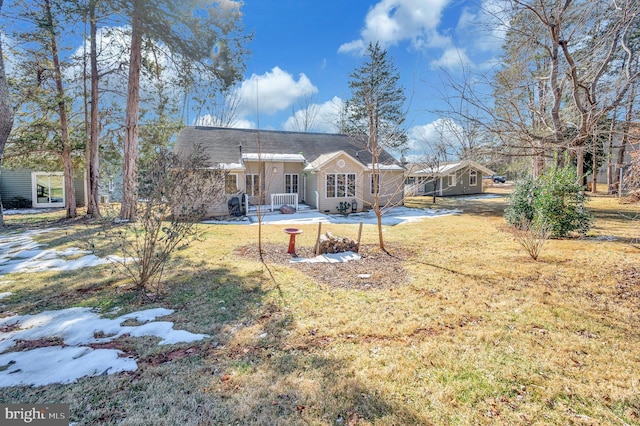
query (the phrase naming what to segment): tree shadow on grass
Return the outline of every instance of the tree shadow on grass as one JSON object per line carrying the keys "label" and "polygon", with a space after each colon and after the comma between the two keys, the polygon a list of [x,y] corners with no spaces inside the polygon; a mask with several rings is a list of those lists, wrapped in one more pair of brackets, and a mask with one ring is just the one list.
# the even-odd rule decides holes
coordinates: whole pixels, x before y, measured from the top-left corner
{"label": "tree shadow on grass", "polygon": [[[418,425],[429,425],[430,421],[403,403],[366,384],[359,376],[358,367],[349,356],[338,354],[344,342],[313,336],[294,337],[296,324],[294,315],[281,310],[274,310],[266,317],[259,318],[263,338],[256,338],[253,343],[240,345],[233,341],[212,354],[212,359],[217,359],[220,370],[219,379],[212,388],[217,409],[208,413],[210,425],[224,421],[233,424],[277,425],[330,424],[356,424],[360,421],[374,423],[381,421],[391,424]],[[346,344],[353,349],[359,342],[350,341]],[[366,348],[354,349],[366,352]]]}
{"label": "tree shadow on grass", "polygon": [[[353,424],[358,421],[424,425],[430,422],[406,405],[373,388],[357,375],[358,367],[348,353],[367,351],[365,342],[349,341],[350,351],[341,352],[343,342],[326,342],[321,338],[296,334],[297,318],[284,301],[277,274],[269,274],[259,263],[253,272],[239,272],[230,267],[213,267],[208,260],[191,260],[179,255],[165,273],[166,292],[160,300],[144,307],[163,306],[176,311],[165,319],[175,322],[175,327],[211,336],[206,341],[186,344],[194,355],[174,360],[169,354],[177,353],[175,345],[155,348],[151,357],[157,364],[147,363],[135,373],[85,378],[74,384],[50,386],[33,390],[27,387],[0,389],[0,399],[24,403],[42,401],[72,401],[71,418],[79,424],[91,424],[105,418],[137,424],[133,417],[155,406],[168,423],[178,421],[184,425],[217,424],[251,424],[280,425],[319,423]],[[94,306],[105,312],[117,306],[123,308],[117,315],[141,309],[130,291],[119,291],[122,280],[114,276],[106,276],[112,267],[103,266],[67,272],[21,275],[15,284],[16,293],[7,303],[7,309],[20,313],[32,313],[75,306]],[[145,343],[132,338],[130,350],[145,353]],[[197,408],[190,409],[193,399],[201,401]],[[28,285],[34,280],[46,281],[36,286]],[[173,401],[168,408],[163,394]]]}

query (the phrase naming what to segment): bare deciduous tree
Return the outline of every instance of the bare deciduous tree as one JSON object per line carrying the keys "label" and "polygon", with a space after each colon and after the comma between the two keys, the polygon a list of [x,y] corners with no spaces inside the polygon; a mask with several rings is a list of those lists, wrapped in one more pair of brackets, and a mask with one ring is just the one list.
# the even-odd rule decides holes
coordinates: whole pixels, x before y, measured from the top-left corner
{"label": "bare deciduous tree", "polygon": [[315,103],[313,94],[307,94],[300,99],[297,107],[292,106],[292,115],[288,122],[288,123],[293,131],[302,132],[309,132],[313,130],[318,120],[319,110],[319,105]]}
{"label": "bare deciduous tree", "polygon": [[[0,37],[0,165],[1,167],[4,154],[4,148],[9,137],[13,124],[14,111],[10,101],[4,64],[2,45],[2,40]],[[0,226],[4,226],[3,207],[0,193]],[[3,5],[3,0],[0,0],[0,11]]]}
{"label": "bare deciduous tree", "polygon": [[198,117],[194,123],[199,126],[220,127],[234,127],[237,123],[240,113],[239,108],[241,100],[241,94],[238,86],[235,86],[227,88],[223,88],[210,95],[209,109],[207,113],[203,114],[202,108]]}
{"label": "bare deciduous tree", "polygon": [[139,213],[137,222],[122,222],[106,216],[104,236],[118,247],[122,255],[117,263],[143,298],[149,293],[157,294],[162,291],[162,277],[164,270],[172,255],[177,249],[200,238],[201,234],[197,224],[205,214],[208,206],[224,193],[225,178],[223,170],[210,170],[207,158],[200,147],[196,147],[191,155],[184,157],[163,149],[156,155],[145,160],[141,166],[140,200],[136,209]]}

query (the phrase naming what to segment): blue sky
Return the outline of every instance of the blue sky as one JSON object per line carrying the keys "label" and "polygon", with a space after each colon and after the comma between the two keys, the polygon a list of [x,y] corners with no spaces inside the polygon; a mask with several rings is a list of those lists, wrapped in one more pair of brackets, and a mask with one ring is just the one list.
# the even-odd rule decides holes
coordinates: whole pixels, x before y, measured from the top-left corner
{"label": "blue sky", "polygon": [[[246,61],[246,70],[243,80],[238,83],[237,90],[240,101],[234,127],[282,130],[300,130],[293,123],[294,112],[308,106],[316,111],[316,121],[311,130],[321,132],[336,132],[334,113],[349,96],[349,74],[365,60],[363,52],[369,42],[378,42],[387,50],[400,74],[408,101],[406,126],[410,139],[410,153],[420,154],[419,139],[437,137],[443,119],[429,111],[443,107],[440,98],[441,74],[445,71],[453,75],[459,72],[462,64],[477,73],[490,69],[500,55],[502,28],[493,17],[504,0],[265,0],[203,0],[216,2],[224,13],[235,13],[240,10],[245,31],[253,33],[253,40],[247,47],[251,52]],[[105,69],[121,67],[123,46],[130,42],[125,27],[106,26],[99,31]],[[103,87],[113,87],[126,81],[115,75],[102,78]],[[187,124],[217,125],[203,113],[198,122],[194,116],[187,117]],[[74,76],[82,72],[77,67],[67,71]],[[20,45],[18,40],[6,39],[7,44]],[[9,74],[13,65],[10,59],[6,64]],[[2,14],[12,12],[5,7]],[[74,53],[83,53],[80,46]]]}
{"label": "blue sky", "polygon": [[349,74],[363,61],[362,48],[372,41],[379,41],[394,60],[410,103],[408,107],[407,129],[411,132],[419,128],[427,132],[439,118],[427,111],[438,106],[439,73],[443,69],[455,74],[463,63],[477,71],[489,68],[500,53],[500,35],[495,26],[492,32],[486,31],[486,24],[492,21],[488,12],[497,7],[498,0],[467,1],[453,0],[280,0],[275,2],[264,0],[245,0],[241,8],[245,28],[254,34],[244,80],[239,87],[243,100],[237,126],[282,130],[295,130],[287,119],[309,99],[320,112],[314,129],[323,132],[333,131],[325,113],[349,97]]}

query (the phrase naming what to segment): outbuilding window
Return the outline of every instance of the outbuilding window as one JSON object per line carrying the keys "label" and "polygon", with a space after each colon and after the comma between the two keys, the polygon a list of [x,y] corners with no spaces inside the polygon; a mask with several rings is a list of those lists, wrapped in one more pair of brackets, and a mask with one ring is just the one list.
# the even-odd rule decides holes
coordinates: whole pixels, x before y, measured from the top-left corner
{"label": "outbuilding window", "polygon": [[476,186],[477,184],[477,171],[473,170],[471,170],[469,176],[469,185],[472,186]]}

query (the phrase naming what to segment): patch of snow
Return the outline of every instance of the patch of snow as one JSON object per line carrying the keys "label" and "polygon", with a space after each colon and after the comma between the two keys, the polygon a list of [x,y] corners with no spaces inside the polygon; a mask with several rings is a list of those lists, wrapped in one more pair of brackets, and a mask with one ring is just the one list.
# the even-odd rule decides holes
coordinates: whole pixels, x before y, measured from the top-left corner
{"label": "patch of snow", "polygon": [[[54,383],[70,383],[84,376],[90,376],[112,374],[124,371],[134,371],[137,367],[136,359],[123,357],[121,351],[114,349],[94,349],[89,345],[94,344],[108,343],[125,334],[136,337],[143,336],[155,336],[161,339],[160,344],[171,344],[196,341],[209,337],[208,335],[191,333],[183,330],[174,330],[172,322],[161,321],[155,322],[155,318],[172,314],[172,310],[160,308],[126,314],[113,319],[101,318],[89,308],[76,307],[57,311],[47,311],[34,315],[12,316],[0,319],[0,327],[10,331],[0,333],[0,369],[0,386],[31,385],[39,386]],[[19,341],[35,341],[56,337],[62,339],[64,345],[37,348],[32,350],[3,353],[10,349]],[[124,322],[131,319],[146,323],[139,326],[123,326]]]}
{"label": "patch of snow", "polygon": [[475,195],[461,196],[456,196],[455,199],[458,200],[476,200],[487,199],[500,198],[504,198],[504,196],[503,195],[495,194],[479,194]]}
{"label": "patch of snow", "polygon": [[[289,214],[285,215],[277,213],[272,213],[264,214],[262,218],[262,224],[288,225],[299,225],[323,223],[336,224],[358,224],[362,222],[365,224],[377,224],[377,219],[373,211],[356,213],[350,214],[346,216],[338,214],[324,214],[317,211],[299,211],[293,214]],[[394,226],[399,224],[451,215],[461,214],[461,210],[443,210],[418,209],[405,207],[396,207],[383,213],[382,220],[382,224],[388,226]],[[235,221],[226,222],[222,221],[205,221],[205,223],[230,224],[257,224],[258,220],[256,216],[249,216],[249,220],[241,222]]]}
{"label": "patch of snow", "polygon": [[289,261],[292,263],[342,263],[361,259],[360,255],[356,253],[351,251],[339,253],[329,253],[320,255],[313,258],[293,258]]}
{"label": "patch of snow", "polygon": [[13,209],[3,210],[3,214],[6,215],[15,215],[36,214],[45,213],[57,210],[61,210],[59,209],[53,209],[34,208],[30,209]]}
{"label": "patch of snow", "polygon": [[8,297],[12,295],[14,293],[8,292],[4,292],[0,293],[0,300],[1,300]]}
{"label": "patch of snow", "polygon": [[0,274],[27,272],[60,271],[68,271],[114,262],[125,262],[123,258],[116,256],[108,256],[104,258],[100,258],[89,251],[73,247],[62,250],[50,249],[44,249],[42,244],[32,240],[34,236],[54,229],[49,230],[29,231],[23,233],[0,237]]}
{"label": "patch of snow", "polygon": [[136,361],[131,358],[121,357],[121,351],[112,349],[94,349],[87,347],[68,347],[54,346],[39,348],[22,352],[14,352],[6,354],[0,354],[0,366],[10,364],[7,370],[0,372],[0,387],[23,385],[43,386],[53,383],[71,383],[84,376],[94,376],[102,374],[112,374],[127,371],[134,371],[138,368]]}

